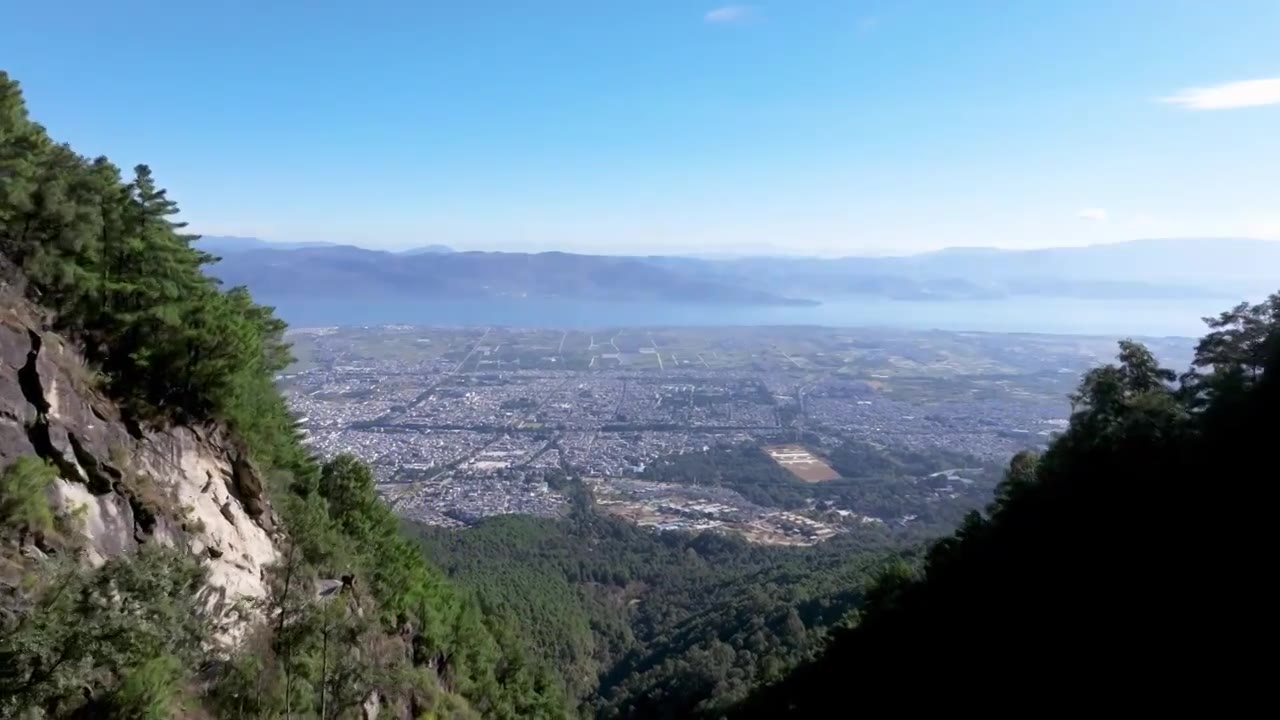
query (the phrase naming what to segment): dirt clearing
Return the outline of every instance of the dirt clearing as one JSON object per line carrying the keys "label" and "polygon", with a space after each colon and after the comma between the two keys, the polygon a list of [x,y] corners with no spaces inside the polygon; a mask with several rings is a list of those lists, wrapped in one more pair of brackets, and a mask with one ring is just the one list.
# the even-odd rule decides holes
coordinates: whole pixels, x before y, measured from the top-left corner
{"label": "dirt clearing", "polygon": [[790,472],[803,482],[823,482],[838,479],[839,475],[828,465],[815,455],[800,445],[783,445],[764,448],[770,457],[780,466]]}

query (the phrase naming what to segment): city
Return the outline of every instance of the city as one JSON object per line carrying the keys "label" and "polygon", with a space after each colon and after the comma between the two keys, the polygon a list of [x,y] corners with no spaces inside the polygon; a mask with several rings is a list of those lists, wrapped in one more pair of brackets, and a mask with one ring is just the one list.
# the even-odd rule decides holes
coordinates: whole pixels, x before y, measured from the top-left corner
{"label": "city", "polygon": [[[895,473],[895,489],[931,505],[981,506],[999,476],[999,467],[1017,450],[1040,447],[1065,425],[1071,409],[1068,397],[1082,371],[1109,358],[1115,343],[1105,338],[804,328],[628,329],[591,333],[501,328],[458,329],[385,327],[300,329],[289,334],[299,361],[281,381],[311,446],[323,456],[349,452],[372,464],[381,491],[398,514],[422,523],[460,527],[487,516],[511,513],[553,516],[564,511],[567,501],[560,487],[565,477],[582,478],[600,509],[656,529],[729,529],[758,542],[806,545],[829,537],[854,523],[908,524],[917,516],[910,509],[876,513],[853,493],[817,495],[790,507],[760,506],[720,479],[691,477],[692,482],[657,482],[655,461],[746,448],[775,463],[794,486],[838,484],[860,472],[834,472],[821,461],[853,442],[884,453],[942,454],[941,466]],[[811,478],[786,459],[788,452],[758,451],[790,442],[790,453],[808,454],[824,471]],[[1177,363],[1191,351],[1188,340],[1149,340],[1157,352]]]}

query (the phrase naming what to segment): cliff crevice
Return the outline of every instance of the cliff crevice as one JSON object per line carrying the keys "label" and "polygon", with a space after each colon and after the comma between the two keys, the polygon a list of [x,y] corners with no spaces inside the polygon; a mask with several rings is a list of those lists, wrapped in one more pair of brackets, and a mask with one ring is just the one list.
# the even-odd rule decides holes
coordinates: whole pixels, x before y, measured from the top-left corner
{"label": "cliff crevice", "polygon": [[57,469],[59,476],[48,492],[53,512],[76,520],[83,563],[94,566],[133,552],[144,543],[157,543],[188,550],[207,567],[207,587],[202,592],[221,632],[217,640],[233,645],[245,630],[243,609],[268,596],[266,568],[279,559],[276,523],[260,471],[224,429],[216,426],[147,428],[128,423],[117,406],[96,387],[98,380],[74,345],[48,329],[46,316],[6,286],[0,291],[0,388],[0,468],[23,456],[38,455]]}

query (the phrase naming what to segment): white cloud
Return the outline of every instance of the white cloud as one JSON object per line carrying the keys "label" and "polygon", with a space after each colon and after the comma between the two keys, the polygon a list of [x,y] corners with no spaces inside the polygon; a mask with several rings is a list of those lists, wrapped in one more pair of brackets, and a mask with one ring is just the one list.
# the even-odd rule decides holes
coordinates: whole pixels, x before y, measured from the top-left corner
{"label": "white cloud", "polygon": [[745,20],[751,16],[751,10],[748,6],[734,5],[720,7],[709,11],[705,14],[704,19],[707,23],[720,24],[737,22]]}
{"label": "white cloud", "polygon": [[1077,217],[1083,219],[1098,222],[1106,222],[1108,218],[1108,214],[1106,210],[1102,208],[1086,208],[1077,212]]}
{"label": "white cloud", "polygon": [[1210,87],[1194,88],[1185,89],[1169,97],[1161,98],[1162,102],[1176,105],[1193,110],[1215,110],[1280,104],[1280,78],[1265,78],[1252,80],[1233,82]]}

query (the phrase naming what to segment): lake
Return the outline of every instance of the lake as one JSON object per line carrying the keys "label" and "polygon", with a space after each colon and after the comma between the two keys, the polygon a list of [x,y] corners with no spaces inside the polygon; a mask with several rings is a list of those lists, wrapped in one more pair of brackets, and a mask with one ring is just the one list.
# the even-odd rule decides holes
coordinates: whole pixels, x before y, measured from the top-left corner
{"label": "lake", "polygon": [[1205,329],[1200,317],[1217,314],[1235,304],[1230,300],[1207,298],[1168,300],[1090,300],[1028,296],[995,300],[944,301],[907,301],[868,297],[830,299],[817,306],[749,306],[661,303],[638,303],[545,299],[417,300],[413,301],[265,298],[259,301],[276,307],[278,315],[295,327],[401,324],[431,326],[502,326],[577,329],[656,326],[807,325],[839,327],[875,327],[992,332],[1025,332],[1119,336],[1201,336]]}

